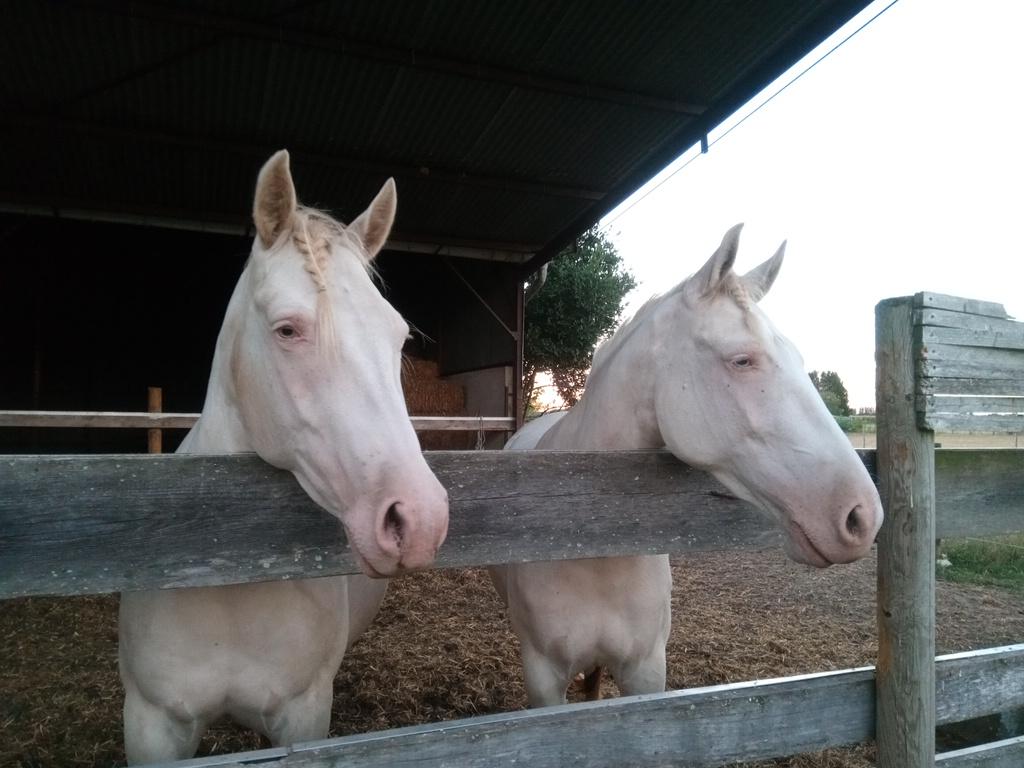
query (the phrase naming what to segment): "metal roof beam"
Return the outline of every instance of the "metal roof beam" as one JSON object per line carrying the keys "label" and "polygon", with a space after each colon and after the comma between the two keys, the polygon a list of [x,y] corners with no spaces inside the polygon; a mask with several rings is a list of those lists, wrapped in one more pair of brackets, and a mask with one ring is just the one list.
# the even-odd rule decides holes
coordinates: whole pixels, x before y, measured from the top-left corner
{"label": "metal roof beam", "polygon": [[[135,211],[93,200],[88,202],[67,199],[63,200],[32,203],[0,201],[0,214],[4,214],[142,226],[249,237],[254,236],[254,228],[247,218],[241,215],[234,217],[212,215],[183,210]],[[541,246],[500,241],[477,240],[401,231],[391,233],[384,249],[388,251],[517,263],[523,263],[531,258]]]}
{"label": "metal roof beam", "polygon": [[483,242],[471,245],[464,245],[455,240],[451,241],[441,238],[428,242],[416,239],[408,240],[402,239],[402,233],[395,233],[388,241],[384,249],[391,252],[434,255],[432,256],[463,258],[478,260],[504,262],[516,264],[523,264],[533,256],[535,251],[524,251],[522,246],[508,246],[502,243],[491,243]]}
{"label": "metal roof beam", "polygon": [[235,219],[213,216],[203,218],[191,211],[163,210],[156,212],[142,212],[124,209],[112,204],[105,205],[102,201],[85,202],[70,200],[25,203],[0,200],[0,214],[12,214],[25,216],[141,226],[239,236],[253,236],[255,228],[240,216]]}
{"label": "metal roof beam", "polygon": [[[293,163],[404,178],[426,179],[470,187],[480,187],[565,198],[598,201],[606,195],[603,190],[540,181],[531,179],[470,173],[456,169],[370,158],[360,158],[309,151],[300,147],[288,146]],[[14,112],[0,117],[0,125],[40,132],[66,129],[74,132],[135,141],[153,141],[164,144],[252,156],[256,165],[282,146],[186,134],[177,134],[166,131],[65,119],[58,115],[24,114]]]}
{"label": "metal roof beam", "polygon": [[[216,45],[231,37],[228,33],[215,33],[205,39],[175,51],[157,60],[151,61],[129,71],[116,73],[111,79],[98,83],[76,94],[70,99],[59,105],[58,109],[62,111],[67,110],[107,92],[148,75],[174,65],[187,58]],[[260,16],[258,20],[268,23],[287,15],[313,5],[322,4],[325,0],[296,0],[292,4],[271,14]],[[86,3],[83,7],[88,8],[93,3]]]}
{"label": "metal roof beam", "polygon": [[119,0],[81,0],[78,5],[157,22],[190,26],[217,31],[228,35],[327,51],[337,55],[357,57],[402,66],[574,97],[671,113],[698,116],[706,112],[706,106],[658,95],[542,75],[512,68],[471,62],[424,52],[353,40],[327,34],[287,28],[281,25],[204,13],[198,14],[171,6],[163,6],[140,2],[124,3]]}

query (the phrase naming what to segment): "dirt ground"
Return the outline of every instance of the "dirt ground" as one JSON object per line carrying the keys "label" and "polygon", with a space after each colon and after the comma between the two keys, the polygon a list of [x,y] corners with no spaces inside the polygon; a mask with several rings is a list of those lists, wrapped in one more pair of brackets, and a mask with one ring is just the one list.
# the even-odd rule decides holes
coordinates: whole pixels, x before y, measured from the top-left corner
{"label": "dirt ground", "polygon": [[[753,554],[711,553],[685,558],[674,566],[673,631],[669,649],[669,686],[679,688],[872,664],[876,651],[873,560],[819,571],[789,562],[779,551]],[[517,709],[526,705],[516,643],[484,571],[439,571],[396,580],[376,622],[344,661],[336,682],[332,736]],[[116,595],[68,599],[24,599],[0,603],[0,765],[24,768],[48,766],[105,766],[121,763],[121,693],[116,670]],[[938,651],[950,652],[1024,641],[1024,598],[989,589],[939,584]],[[838,750],[769,763],[794,768],[862,768],[873,764],[870,746],[851,750]],[[199,754],[230,752],[267,746],[252,734],[225,723],[209,731]],[[606,680],[605,695],[615,691]]]}

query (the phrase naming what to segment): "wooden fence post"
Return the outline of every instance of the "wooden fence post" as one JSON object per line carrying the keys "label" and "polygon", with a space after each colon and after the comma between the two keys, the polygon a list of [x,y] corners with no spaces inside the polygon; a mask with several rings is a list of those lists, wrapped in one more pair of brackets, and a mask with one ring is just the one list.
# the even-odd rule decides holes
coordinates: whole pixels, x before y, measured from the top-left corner
{"label": "wooden fence post", "polygon": [[[148,412],[153,413],[157,413],[162,412],[162,387],[148,387]],[[156,428],[147,430],[148,440],[148,453],[162,453],[162,429]]]}
{"label": "wooden fence post", "polygon": [[881,301],[876,308],[877,467],[886,520],[878,539],[877,613],[879,636],[877,673],[876,728],[880,768],[935,768],[935,549],[934,432],[918,428],[915,397],[916,350],[913,322],[914,300],[910,297]]}

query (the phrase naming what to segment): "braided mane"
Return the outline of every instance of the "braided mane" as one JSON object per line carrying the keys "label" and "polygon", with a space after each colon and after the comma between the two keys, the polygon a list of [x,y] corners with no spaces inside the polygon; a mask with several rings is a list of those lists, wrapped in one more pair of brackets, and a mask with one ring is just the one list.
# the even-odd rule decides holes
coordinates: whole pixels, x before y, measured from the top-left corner
{"label": "braided mane", "polygon": [[325,212],[300,205],[294,214],[291,235],[292,245],[303,255],[305,269],[310,275],[317,289],[317,328],[320,350],[334,350],[336,346],[332,307],[327,295],[328,279],[327,275],[332,243],[340,242],[356,255],[367,273],[374,274],[369,255],[360,240],[349,232],[345,226]]}
{"label": "braided mane", "polygon": [[[683,292],[692,275],[664,294],[656,294],[646,301],[631,318],[626,321],[608,338],[599,344],[592,359],[591,372],[604,365],[654,310],[664,301]],[[706,298],[722,295],[729,296],[744,313],[744,322],[749,326],[756,321],[751,309],[755,303],[746,285],[740,276],[730,272],[722,280],[714,293]]]}

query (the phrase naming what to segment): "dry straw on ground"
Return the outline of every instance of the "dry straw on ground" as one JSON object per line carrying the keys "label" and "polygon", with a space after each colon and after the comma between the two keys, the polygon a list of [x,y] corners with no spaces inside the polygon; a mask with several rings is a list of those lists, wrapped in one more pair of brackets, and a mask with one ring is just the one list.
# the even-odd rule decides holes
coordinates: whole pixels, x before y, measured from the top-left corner
{"label": "dry straw on ground", "polygon": [[[875,655],[874,562],[817,571],[788,562],[780,552],[754,554],[712,553],[683,559],[674,567],[673,632],[669,649],[669,685],[687,687],[872,664]],[[345,660],[337,679],[332,734],[337,735],[519,709],[526,705],[516,643],[484,571],[468,570],[420,574],[395,581],[376,623]],[[121,762],[121,693],[116,670],[116,596],[64,599],[23,599],[0,604],[0,766],[106,766]],[[1024,599],[990,590],[941,583],[939,594],[939,650],[946,652],[1024,641]],[[764,764],[797,768],[862,768],[873,764],[870,746],[791,758]],[[202,741],[201,754],[246,750],[266,745],[252,734],[223,722]],[[615,692],[606,681],[606,695]]]}

